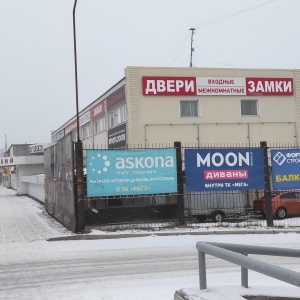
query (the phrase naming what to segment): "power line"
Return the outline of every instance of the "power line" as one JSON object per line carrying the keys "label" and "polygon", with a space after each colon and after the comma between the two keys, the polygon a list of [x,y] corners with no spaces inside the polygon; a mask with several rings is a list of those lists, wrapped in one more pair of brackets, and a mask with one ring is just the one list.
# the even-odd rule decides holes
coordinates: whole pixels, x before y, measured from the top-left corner
{"label": "power line", "polygon": [[[181,46],[181,48],[185,46],[189,36],[188,35],[188,31],[185,31],[184,35],[170,48],[161,60],[163,62],[167,60],[173,52],[178,51],[179,47]],[[178,54],[175,59],[172,61],[174,62],[178,56]]]}
{"label": "power line", "polygon": [[241,10],[225,16],[212,20],[206,23],[201,24],[199,27],[196,27],[197,29],[200,28],[210,25],[214,23],[216,23],[240,14],[245,13],[247,12],[258,8],[269,4],[274,2],[278,0],[272,0],[267,2],[266,2],[249,8]]}
{"label": "power line", "polygon": [[214,62],[220,63],[224,65],[228,65],[229,66],[234,67],[230,61],[226,58],[215,48],[201,35],[197,32],[197,36],[199,36],[212,50],[216,53],[225,61],[227,62],[225,63],[221,63],[221,62],[216,60],[208,53],[203,50],[202,51],[200,47],[199,46],[200,50],[200,51],[204,52],[206,54],[210,57],[211,57],[211,60],[216,61]]}

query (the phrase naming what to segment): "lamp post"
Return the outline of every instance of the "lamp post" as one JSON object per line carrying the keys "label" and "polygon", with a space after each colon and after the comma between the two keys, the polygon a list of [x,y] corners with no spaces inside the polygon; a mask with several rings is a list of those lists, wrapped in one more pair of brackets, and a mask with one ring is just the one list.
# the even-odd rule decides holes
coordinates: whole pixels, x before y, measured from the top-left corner
{"label": "lamp post", "polygon": [[75,15],[77,0],[75,0],[73,10],[73,30],[74,52],[75,79],[76,101],[76,107],[77,129],[77,140],[75,143],[75,158],[76,178],[75,182],[76,182],[75,188],[76,193],[75,194],[75,232],[77,233],[81,232],[85,230],[85,211],[84,202],[83,179],[83,150],[82,141],[80,140],[79,127],[79,110],[78,91],[78,87],[77,64],[77,58],[76,35],[76,28]]}

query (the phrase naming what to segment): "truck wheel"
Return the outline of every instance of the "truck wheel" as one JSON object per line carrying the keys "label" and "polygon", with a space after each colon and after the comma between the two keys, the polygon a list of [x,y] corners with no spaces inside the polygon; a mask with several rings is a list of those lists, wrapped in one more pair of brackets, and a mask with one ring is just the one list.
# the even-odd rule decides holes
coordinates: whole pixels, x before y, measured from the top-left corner
{"label": "truck wheel", "polygon": [[213,220],[216,222],[222,222],[223,220],[223,213],[221,212],[215,212],[213,215]]}

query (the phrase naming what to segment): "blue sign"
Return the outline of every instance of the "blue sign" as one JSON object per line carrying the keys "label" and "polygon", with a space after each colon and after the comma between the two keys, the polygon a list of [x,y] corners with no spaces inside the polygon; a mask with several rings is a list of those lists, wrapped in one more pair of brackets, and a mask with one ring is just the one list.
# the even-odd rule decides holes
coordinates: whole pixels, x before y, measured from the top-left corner
{"label": "blue sign", "polygon": [[149,150],[87,150],[87,197],[106,196],[133,195],[169,193],[177,192],[177,176],[176,153],[175,149],[153,149]]}
{"label": "blue sign", "polygon": [[300,149],[286,149],[284,150],[271,150],[272,171],[272,175],[273,189],[275,190],[279,190],[300,189]]}
{"label": "blue sign", "polygon": [[185,164],[186,190],[190,192],[195,191],[221,191],[238,190],[263,189],[265,185],[264,182],[264,170],[263,149],[240,148],[242,149],[185,149]]}

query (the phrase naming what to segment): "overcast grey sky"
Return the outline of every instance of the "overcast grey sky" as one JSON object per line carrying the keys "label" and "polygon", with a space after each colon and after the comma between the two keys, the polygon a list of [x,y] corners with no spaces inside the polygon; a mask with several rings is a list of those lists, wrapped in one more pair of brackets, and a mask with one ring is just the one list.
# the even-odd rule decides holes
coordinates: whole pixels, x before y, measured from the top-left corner
{"label": "overcast grey sky", "polygon": [[[189,66],[190,52],[191,27],[196,28],[194,39],[193,65],[197,67],[256,68],[300,69],[300,20],[299,16],[300,0],[154,0],[150,1],[138,0],[78,0],[76,11],[79,99],[80,110],[96,99],[124,76],[125,66]],[[72,14],[74,0],[0,0],[0,97],[1,101],[0,132],[0,148],[4,148],[6,135],[8,148],[11,144],[22,143],[45,143],[50,141],[51,131],[57,129],[76,114]]]}

